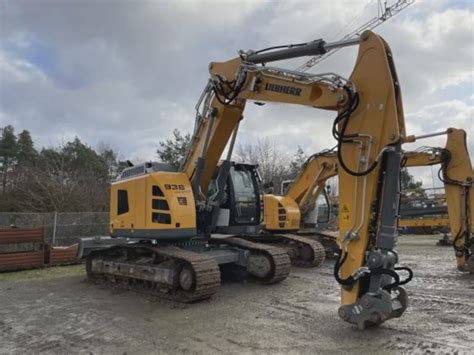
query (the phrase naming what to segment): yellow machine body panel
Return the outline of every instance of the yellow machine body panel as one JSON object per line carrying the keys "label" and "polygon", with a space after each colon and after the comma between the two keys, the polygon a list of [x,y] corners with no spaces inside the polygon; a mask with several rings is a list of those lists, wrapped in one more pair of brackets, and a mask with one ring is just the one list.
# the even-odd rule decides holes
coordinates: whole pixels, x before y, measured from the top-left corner
{"label": "yellow machine body panel", "polygon": [[298,204],[291,198],[284,196],[280,196],[269,194],[265,194],[263,198],[264,214],[264,221],[265,229],[269,231],[295,231],[299,229],[301,216]]}
{"label": "yellow machine body panel", "polygon": [[398,223],[399,227],[433,227],[431,228],[438,227],[450,227],[449,218],[441,217],[424,217],[426,218],[410,219],[407,218],[403,219],[399,219]]}
{"label": "yellow machine body panel", "polygon": [[111,235],[115,237],[121,237],[147,239],[182,239],[191,237],[196,235],[196,215],[194,199],[189,179],[184,173],[166,172],[153,172],[144,175],[118,181],[113,183],[111,187],[110,227]]}

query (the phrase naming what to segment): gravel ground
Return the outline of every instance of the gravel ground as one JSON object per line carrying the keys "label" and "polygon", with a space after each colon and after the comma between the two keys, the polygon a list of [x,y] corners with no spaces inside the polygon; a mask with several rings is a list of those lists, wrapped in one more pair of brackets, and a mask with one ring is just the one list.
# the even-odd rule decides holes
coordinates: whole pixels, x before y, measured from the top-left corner
{"label": "gravel ground", "polygon": [[95,353],[131,354],[140,353],[254,353],[315,353],[367,352],[374,353],[472,353],[474,334],[474,275],[463,274],[456,271],[453,248],[435,246],[437,236],[402,236],[399,249],[402,263],[412,267],[416,278],[407,286],[411,304],[402,318],[390,320],[379,327],[361,331],[339,319],[337,315],[339,289],[332,275],[332,260],[317,269],[293,269],[289,278],[278,285],[264,286],[251,282],[225,283],[212,299],[192,305],[185,305],[154,299],[131,291],[111,290],[86,282],[82,265],[24,272],[0,274],[0,353]]}

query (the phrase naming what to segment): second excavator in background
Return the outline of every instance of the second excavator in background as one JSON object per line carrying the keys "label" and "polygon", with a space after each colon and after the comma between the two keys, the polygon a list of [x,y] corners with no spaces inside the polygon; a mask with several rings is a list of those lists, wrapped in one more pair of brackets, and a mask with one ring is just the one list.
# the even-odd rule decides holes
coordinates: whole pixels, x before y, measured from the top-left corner
{"label": "second excavator in background", "polygon": [[461,271],[468,271],[474,274],[474,171],[469,155],[466,141],[467,137],[466,132],[461,129],[450,128],[446,131],[436,134],[431,134],[411,139],[411,141],[422,138],[426,138],[438,135],[447,135],[446,148],[428,147],[423,147],[414,152],[406,152],[402,162],[403,166],[409,167],[418,166],[427,166],[440,164],[438,178],[444,183],[449,222],[457,264],[457,268]]}
{"label": "second excavator in background", "polygon": [[[439,178],[444,184],[449,222],[457,262],[458,270],[474,272],[474,174],[466,143],[466,132],[461,129],[449,128],[444,132],[416,137],[412,136],[406,138],[408,142],[439,135],[447,135],[445,148],[435,147],[422,147],[415,151],[403,151],[402,167],[415,167],[440,165]],[[332,150],[327,150],[310,156],[301,168],[297,177],[288,187],[285,194],[281,196],[270,194],[264,195],[264,226],[269,233],[293,232],[305,230],[305,219],[309,217],[310,222],[314,223],[317,209],[316,200],[324,190],[327,180],[337,175],[338,171],[338,164],[337,153]],[[321,237],[322,233],[313,230],[311,234]],[[328,245],[329,250],[333,250],[335,246]],[[326,235],[326,240],[330,240],[330,236]],[[345,210],[339,212],[345,214]],[[285,215],[285,219],[279,217]]]}

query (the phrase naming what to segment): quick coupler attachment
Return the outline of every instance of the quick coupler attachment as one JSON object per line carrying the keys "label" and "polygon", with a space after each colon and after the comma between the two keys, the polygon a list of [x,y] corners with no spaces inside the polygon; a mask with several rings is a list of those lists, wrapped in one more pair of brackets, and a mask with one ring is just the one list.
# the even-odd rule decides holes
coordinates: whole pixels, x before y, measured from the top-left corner
{"label": "quick coupler attachment", "polygon": [[378,325],[389,319],[400,317],[406,309],[408,304],[408,297],[404,288],[399,286],[392,289],[390,292],[382,289],[375,293],[365,293],[356,303],[348,305],[344,305],[340,307],[338,312],[340,317],[345,321],[357,325],[360,330],[364,329],[368,327]]}

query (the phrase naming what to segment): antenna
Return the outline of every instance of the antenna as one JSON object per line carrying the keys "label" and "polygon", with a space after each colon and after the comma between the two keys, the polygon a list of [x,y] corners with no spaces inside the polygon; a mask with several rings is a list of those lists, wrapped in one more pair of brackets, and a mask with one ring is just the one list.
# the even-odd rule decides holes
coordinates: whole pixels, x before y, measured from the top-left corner
{"label": "antenna", "polygon": [[[382,4],[382,0],[378,0],[378,15],[340,39],[343,41],[358,38],[364,31],[373,29],[385,22],[415,2],[415,0],[399,0],[391,6],[387,6],[387,0]],[[334,48],[336,49],[329,50],[324,54],[314,56],[295,70],[299,71],[306,71],[335,53],[342,48]]]}

